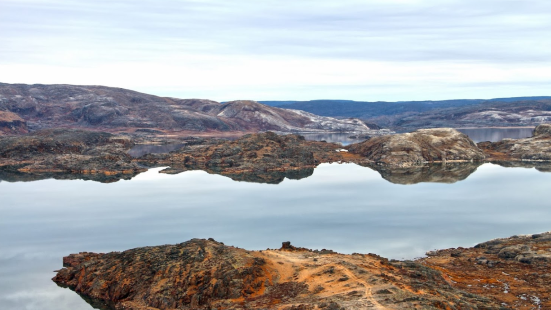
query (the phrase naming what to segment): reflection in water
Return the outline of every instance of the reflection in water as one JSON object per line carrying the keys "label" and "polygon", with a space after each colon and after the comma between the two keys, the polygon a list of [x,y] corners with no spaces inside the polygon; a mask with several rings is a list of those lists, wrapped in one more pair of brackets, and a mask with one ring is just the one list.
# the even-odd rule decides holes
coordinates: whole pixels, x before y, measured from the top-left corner
{"label": "reflection in water", "polygon": [[519,161],[515,162],[497,162],[493,163],[503,167],[514,168],[534,168],[539,171],[542,172],[551,172],[551,163],[549,162],[536,162],[522,161]]}
{"label": "reflection in water", "polygon": [[9,182],[30,182],[50,179],[63,180],[75,180],[94,181],[104,183],[112,183],[121,180],[129,180],[140,173],[128,174],[115,174],[111,175],[99,174],[78,174],[56,173],[27,173],[10,170],[2,170],[0,167],[0,182],[4,181]]}
{"label": "reflection in water", "polygon": [[[438,183],[453,183],[464,180],[477,170],[482,163],[453,163],[439,164],[402,168],[373,165],[363,165],[378,172],[383,179],[395,184],[414,184],[427,182]],[[122,180],[130,180],[138,174],[124,174],[114,175],[92,174],[34,173],[25,173],[14,171],[0,170],[0,181],[15,182],[27,182],[51,179],[60,180],[75,180],[94,181],[104,183],[112,183]],[[235,181],[255,183],[278,184],[286,179],[293,180],[298,180],[310,177],[314,172],[314,168],[306,168],[298,170],[278,171],[263,171],[236,173],[223,173],[219,170],[211,169],[203,170],[207,173],[221,175]],[[534,168],[542,172],[551,172],[551,162],[496,162],[495,164],[505,167]],[[175,166],[163,169],[160,173],[173,175],[197,170],[190,170],[184,167]]]}
{"label": "reflection in water", "polygon": [[306,140],[319,141],[324,141],[332,143],[340,143],[344,146],[354,143],[356,143],[364,141],[366,139],[349,138],[354,135],[351,133],[308,133],[306,134],[301,134]]}
{"label": "reflection in water", "polygon": [[379,172],[384,179],[395,184],[414,184],[426,182],[441,183],[447,183],[449,184],[464,180],[477,170],[476,169],[483,163],[450,163],[446,164],[433,164],[419,167],[399,168],[391,168],[380,166],[371,166],[369,167]]}
{"label": "reflection in water", "polygon": [[[285,178],[292,180],[298,180],[312,176],[314,172],[314,168],[304,168],[306,169],[281,171],[258,171],[254,172],[232,173],[222,173],[220,170],[208,169],[204,171],[210,174],[218,174],[229,178],[235,181],[255,183],[278,184],[284,181]],[[161,171],[161,173],[170,174],[180,174],[190,170],[184,168],[170,167]]]}
{"label": "reflection in water", "polygon": [[494,142],[500,141],[506,138],[513,139],[520,139],[524,138],[531,137],[533,132],[534,128],[478,128],[474,129],[457,129],[470,137],[475,143],[487,141]]}
{"label": "reflection in water", "polygon": [[[486,141],[496,142],[505,139],[505,138],[516,139],[531,137],[534,128],[476,128],[472,129],[457,129],[466,134],[476,143]],[[350,138],[354,135],[350,133],[329,133],[325,134],[303,134],[307,140],[315,140],[319,141],[324,140],[328,142],[342,143],[343,145],[347,145],[364,141],[366,139],[360,139]]]}
{"label": "reflection in water", "polygon": [[[70,290],[57,287],[50,279],[54,276],[52,271],[61,268],[62,256],[83,251],[101,252],[118,251],[143,246],[179,243],[194,238],[213,238],[222,242],[252,250],[278,247],[282,241],[291,240],[295,245],[315,249],[329,248],[344,253],[376,253],[389,258],[413,258],[433,249],[466,246],[499,237],[551,230],[551,210],[547,199],[551,175],[531,169],[512,169],[486,163],[478,168],[465,165],[455,165],[423,168],[419,171],[381,172],[388,179],[401,184],[439,180],[449,182],[455,178],[461,179],[472,170],[477,169],[468,179],[453,184],[427,183],[403,186],[384,181],[377,171],[351,164],[324,164],[315,170],[312,176],[299,181],[286,179],[277,186],[255,183],[233,181],[226,177],[193,171],[173,175],[159,174],[159,168],[140,174],[131,180],[107,184],[80,181],[48,180],[33,182],[0,183],[1,202],[0,209],[0,310],[28,309],[91,310],[90,306]],[[428,170],[440,177],[428,177]]]}

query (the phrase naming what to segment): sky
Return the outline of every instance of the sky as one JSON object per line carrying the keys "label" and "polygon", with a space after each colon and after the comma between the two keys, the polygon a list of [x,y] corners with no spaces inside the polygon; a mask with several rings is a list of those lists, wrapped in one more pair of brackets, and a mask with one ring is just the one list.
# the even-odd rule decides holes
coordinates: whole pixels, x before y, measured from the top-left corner
{"label": "sky", "polygon": [[370,101],[431,100],[467,98],[486,98],[551,95],[551,0],[332,0],[200,0],[79,0],[0,0],[0,83],[103,85],[126,88],[157,95],[184,98],[203,98],[221,101],[241,99],[280,100],[344,99]]}

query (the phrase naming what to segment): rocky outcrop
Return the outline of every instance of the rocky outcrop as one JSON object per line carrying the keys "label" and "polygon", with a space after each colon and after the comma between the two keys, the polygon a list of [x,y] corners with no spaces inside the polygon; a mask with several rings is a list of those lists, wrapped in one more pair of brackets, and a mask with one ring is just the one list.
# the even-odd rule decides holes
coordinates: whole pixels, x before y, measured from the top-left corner
{"label": "rocky outcrop", "polygon": [[28,124],[32,130],[63,127],[84,128],[93,128],[97,130],[130,131],[147,129],[156,130],[162,135],[183,132],[254,132],[270,130],[284,132],[348,132],[376,134],[387,133],[376,129],[372,130],[364,123],[357,119],[340,120],[335,118],[318,116],[305,112],[288,110],[267,106],[254,101],[242,100],[229,102],[222,104],[211,100],[166,98],[141,93],[124,89],[99,86],[0,84],[0,111],[7,111],[19,114]]}
{"label": "rocky outcrop", "polygon": [[328,250],[315,251],[291,246],[289,242],[284,242],[281,250],[249,251],[211,240],[194,239],[180,244],[139,248],[126,251],[101,254],[83,252],[67,256],[63,260],[64,266],[52,280],[60,285],[71,288],[85,298],[106,305],[111,309],[143,310],[170,309],[306,309],[472,309],[501,309],[499,303],[494,299],[460,290],[439,271],[411,261],[391,261],[373,254],[360,254],[344,255]]}
{"label": "rocky outcrop", "polygon": [[456,288],[464,290],[474,294],[479,294],[498,301],[507,309],[551,309],[551,276],[549,272],[551,265],[551,233],[546,233],[492,240],[467,249],[463,248],[451,249],[429,252],[429,257],[420,261],[425,266],[440,271],[447,280]]}
{"label": "rocky outcrop", "polygon": [[3,170],[33,173],[61,173],[84,174],[98,174],[110,176],[117,175],[133,175],[146,170],[138,166],[126,152],[133,144],[132,140],[127,137],[117,136],[108,133],[73,130],[46,130],[23,136],[0,137],[0,166]]}
{"label": "rocky outcrop", "polygon": [[480,144],[484,152],[462,133],[452,129],[440,129],[420,130],[411,133],[372,138],[366,141],[348,146],[346,150],[339,144],[305,140],[301,135],[279,135],[272,132],[245,135],[236,140],[205,138],[194,138],[178,139],[176,150],[165,154],[147,154],[138,158],[132,158],[128,153],[134,139],[148,142],[149,136],[117,136],[109,133],[74,130],[46,130],[27,135],[0,138],[0,166],[7,172],[23,172],[34,173],[39,178],[48,173],[94,174],[113,175],[123,178],[145,170],[144,166],[152,167],[169,166],[162,173],[174,174],[191,170],[203,170],[209,173],[221,174],[238,181],[259,182],[276,184],[287,178],[299,179],[312,175],[313,169],[322,163],[354,163],[375,169],[386,179],[393,183],[404,184],[423,182],[455,182],[463,179],[476,170],[477,166],[486,161],[496,162],[503,166],[525,166],[536,167],[542,171],[550,171],[549,164],[551,157],[551,137],[547,126],[539,126],[533,138]]}
{"label": "rocky outcrop", "polygon": [[441,128],[437,129],[422,129],[409,133],[378,137],[375,137],[363,142],[349,146],[348,151],[353,154],[357,154],[364,157],[374,164],[398,167],[407,167],[424,165],[428,163],[445,162],[466,162],[481,161],[485,159],[485,154],[464,134],[454,129],[448,128]]}
{"label": "rocky outcrop", "polygon": [[11,112],[0,111],[0,134],[23,134],[28,132],[27,126],[25,120],[24,120],[16,114]]}
{"label": "rocky outcrop", "polygon": [[[167,165],[171,167],[167,172],[172,173],[198,169],[230,176],[234,179],[251,180],[262,180],[281,181],[284,177],[310,175],[313,168],[321,163],[345,161],[345,156],[355,157],[344,152],[336,152],[341,146],[337,144],[306,140],[300,135],[280,135],[270,132],[246,135],[235,141],[221,140],[207,140],[204,144],[190,145],[168,154],[149,154],[135,160],[142,164],[152,166],[162,166]],[[297,174],[292,171],[299,171]]]}
{"label": "rocky outcrop", "polygon": [[528,138],[515,140],[511,139],[507,139],[497,142],[484,142],[478,143],[478,147],[488,154],[490,161],[551,161],[551,124],[544,124],[536,127],[532,137]]}

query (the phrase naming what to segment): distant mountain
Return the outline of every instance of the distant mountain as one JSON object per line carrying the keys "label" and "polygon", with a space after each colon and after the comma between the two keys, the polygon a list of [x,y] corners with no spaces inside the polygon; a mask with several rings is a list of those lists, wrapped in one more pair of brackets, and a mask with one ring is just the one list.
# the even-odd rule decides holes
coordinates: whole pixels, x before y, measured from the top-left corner
{"label": "distant mountain", "polygon": [[272,107],[253,101],[240,100],[221,104],[212,100],[165,98],[124,89],[100,86],[0,84],[0,111],[14,119],[21,119],[30,130],[64,127],[79,128],[90,128],[115,131],[130,131],[138,129],[158,129],[166,131],[238,131],[249,132],[269,130],[287,132],[371,132],[370,128],[358,119],[338,119]]}
{"label": "distant mountain", "polygon": [[396,130],[405,131],[421,128],[440,127],[476,127],[499,126],[534,126],[543,122],[550,122],[548,104],[551,100],[549,96],[533,97],[498,98],[489,100],[477,99],[465,99],[434,101],[375,102],[367,102],[344,100],[281,101],[285,104],[280,105],[275,101],[261,101],[261,102],[282,108],[305,111],[319,115],[335,117],[352,117],[359,118],[369,123],[374,123],[384,127],[388,127]]}

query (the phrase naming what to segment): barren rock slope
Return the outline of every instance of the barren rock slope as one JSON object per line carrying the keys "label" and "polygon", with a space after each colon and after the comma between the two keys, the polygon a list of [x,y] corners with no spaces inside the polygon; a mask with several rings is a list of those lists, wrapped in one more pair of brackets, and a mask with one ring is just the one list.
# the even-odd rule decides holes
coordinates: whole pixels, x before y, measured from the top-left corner
{"label": "barren rock slope", "polygon": [[0,111],[0,134],[23,134],[28,132],[26,121],[14,113],[4,111]]}
{"label": "barren rock slope", "polygon": [[487,156],[464,134],[454,129],[448,128],[440,128],[438,129],[422,129],[409,133],[388,136],[376,137],[360,143],[348,146],[349,153],[361,155],[376,164],[400,167],[419,166],[427,163],[442,162],[481,161]]}
{"label": "barren rock slope", "polygon": [[507,139],[497,142],[484,142],[478,143],[478,146],[489,155],[489,160],[496,161],[551,161],[551,124],[544,124],[536,127],[532,137],[528,138],[515,140],[511,139]]}
{"label": "barren rock slope", "polygon": [[286,242],[280,250],[248,251],[223,244],[212,240],[194,239],[180,244],[141,248],[104,254],[84,253],[70,255],[63,260],[65,268],[61,269],[53,280],[63,286],[68,286],[80,294],[95,301],[101,301],[114,309],[142,310],[171,309],[283,309],[292,310],[327,309],[500,309],[499,304],[492,299],[457,289],[437,271],[414,262],[391,261],[373,254],[360,254],[344,255],[325,250],[317,251],[295,248]]}
{"label": "barren rock slope", "polygon": [[114,131],[126,131],[141,128],[153,128],[169,131],[245,131],[252,132],[270,130],[286,132],[309,131],[317,132],[336,131],[361,132],[373,132],[361,121],[340,120],[328,117],[312,117],[293,111],[271,107],[252,101],[241,100],[221,104],[212,100],[164,98],[124,89],[99,86],[0,84],[0,111],[15,113],[28,122],[30,128],[34,130],[40,129],[64,127],[107,129]]}

